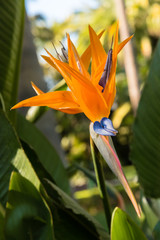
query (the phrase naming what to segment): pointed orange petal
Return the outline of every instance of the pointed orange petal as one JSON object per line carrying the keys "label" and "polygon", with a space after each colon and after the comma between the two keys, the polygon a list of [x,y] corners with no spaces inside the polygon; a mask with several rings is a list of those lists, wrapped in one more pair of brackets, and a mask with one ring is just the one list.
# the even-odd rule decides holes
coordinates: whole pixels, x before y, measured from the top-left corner
{"label": "pointed orange petal", "polygon": [[[82,53],[81,59],[87,71],[88,71],[89,66],[91,59],[91,45],[88,46],[88,47],[83,54]],[[103,34],[105,30],[101,31],[98,35],[99,40]]]}
{"label": "pointed orange petal", "polygon": [[32,81],[31,83],[33,89],[34,89],[38,96],[39,95],[45,93],[39,89]]}
{"label": "pointed orange petal", "polygon": [[[48,53],[49,57],[42,55],[43,58],[52,66],[59,72],[61,73],[65,80],[69,88],[73,91],[72,80],[70,74],[69,74],[65,72],[63,72],[63,75],[61,69],[55,65],[54,61],[56,60],[47,50],[45,51]],[[58,61],[62,63],[62,64],[66,64],[61,62],[62,61],[57,60]]]}
{"label": "pointed orange petal", "polygon": [[[94,73],[92,74],[91,79],[92,82],[95,86],[99,84],[100,79],[103,73],[106,61],[106,59],[102,59],[102,61],[100,65],[96,68]],[[103,89],[102,87],[101,91]]]}
{"label": "pointed orange petal", "polygon": [[112,55],[112,64],[109,78],[104,90],[103,94],[104,98],[106,101],[108,105],[109,109],[110,112],[110,110],[112,105],[115,97],[116,89],[115,77],[116,73],[117,58],[118,50],[118,32],[119,22],[117,22],[117,26],[115,36],[114,45]]}
{"label": "pointed orange petal", "polygon": [[114,44],[113,51],[113,55],[112,60],[113,62],[116,61],[118,52],[118,34],[119,26],[119,22],[117,22],[117,26],[115,36]]}
{"label": "pointed orange petal", "polygon": [[[53,104],[49,105],[48,106],[48,107],[61,111],[65,113],[72,114],[76,114],[81,112],[83,111],[79,108],[81,107],[74,107],[70,105],[70,108],[66,107],[58,107],[56,108],[55,104],[51,105]],[[37,94],[38,95],[45,93],[43,92],[32,82],[31,81],[32,86]],[[71,93],[71,97],[72,99],[72,95]]]}
{"label": "pointed orange petal", "polygon": [[108,112],[108,116],[109,116],[111,108],[113,104],[116,93],[116,84],[115,80],[116,70],[116,62],[112,65],[110,75],[107,83],[104,90],[103,95],[103,96],[106,101],[107,102],[109,111]]}
{"label": "pointed orange petal", "polygon": [[[93,85],[90,81],[89,79],[88,79],[84,76],[78,71],[71,67],[66,63],[60,61],[55,58],[47,51],[47,52],[49,55],[51,59],[56,66],[58,70],[65,79],[67,83],[67,84],[71,85],[71,89],[74,93],[75,89],[74,87],[76,84],[76,89],[78,84],[84,84],[85,86],[88,85],[93,86]],[[74,81],[72,81],[71,77],[72,77],[76,80]]]}
{"label": "pointed orange petal", "polygon": [[132,35],[126,39],[118,45],[118,54],[122,49],[134,35],[135,34]]}
{"label": "pointed orange petal", "polygon": [[107,56],[107,55],[97,35],[93,29],[89,25],[89,30],[91,46],[92,60],[92,73],[93,75],[96,70],[96,69],[102,61],[102,59],[105,59],[106,62]]}
{"label": "pointed orange petal", "polygon": [[42,58],[53,67],[58,71],[58,70],[55,65],[50,58],[50,57],[43,55],[41,55]]}
{"label": "pointed orange petal", "polygon": [[69,33],[68,35],[67,33],[68,47],[68,52],[69,64],[70,66],[78,71],[84,75],[85,77],[90,78],[90,76],[85,67],[74,45],[70,39]]}
{"label": "pointed orange petal", "polygon": [[90,80],[86,78],[79,72],[72,68],[66,63],[64,63],[56,59],[52,56],[52,60],[59,70],[59,72],[63,75],[68,74],[72,76],[72,87],[74,96],[76,96],[78,102],[80,106],[80,107],[88,118],[92,121],[101,120],[102,117],[106,117],[106,115],[108,107],[101,93],[93,84]]}
{"label": "pointed orange petal", "polygon": [[[83,111],[79,108],[81,107],[74,107],[72,106],[71,108],[71,105],[69,109],[67,106],[67,108],[60,106],[62,107],[57,107],[56,109],[55,104],[51,105],[53,104],[49,105],[49,107],[63,112],[65,113],[72,114],[76,114],[81,112]],[[31,81],[32,86],[37,94],[38,95],[45,93],[43,92],[32,82]],[[71,97],[72,99],[72,95],[71,93]]]}
{"label": "pointed orange petal", "polygon": [[54,92],[50,92],[41,94],[22,101],[11,108],[14,109],[22,107],[39,106],[47,106],[52,108],[57,109],[62,111],[64,109],[66,113],[67,109],[71,109],[72,111],[75,109],[79,112],[81,111],[78,104],[75,102],[71,92],[69,91],[56,91]]}

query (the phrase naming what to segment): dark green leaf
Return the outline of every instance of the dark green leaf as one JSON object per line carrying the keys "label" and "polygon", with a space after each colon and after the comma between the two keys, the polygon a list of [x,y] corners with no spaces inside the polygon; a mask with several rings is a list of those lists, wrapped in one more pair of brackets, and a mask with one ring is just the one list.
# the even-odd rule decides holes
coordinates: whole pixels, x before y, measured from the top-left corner
{"label": "dark green leaf", "polygon": [[27,239],[46,240],[51,240],[55,239],[53,233],[53,225],[52,220],[49,209],[38,191],[32,183],[20,175],[19,173],[13,172],[11,176],[8,198],[7,207],[6,219],[5,228],[5,235],[7,240],[12,240],[14,239],[19,240],[23,239],[23,240]]}
{"label": "dark green leaf", "polygon": [[21,53],[22,39],[23,35],[24,15],[24,0],[13,0],[15,1],[10,0],[4,1],[6,0],[1,0],[0,3],[0,60],[0,90],[4,100],[5,104],[6,112],[14,118],[15,111],[9,112],[10,109],[16,102],[18,83]]}
{"label": "dark green leaf", "polygon": [[111,230],[111,240],[146,240],[146,238],[142,231],[140,229],[127,214],[120,209],[116,207],[112,215]]}
{"label": "dark green leaf", "polygon": [[160,238],[160,220],[156,225],[153,231],[154,240],[159,240]]}
{"label": "dark green leaf", "polygon": [[67,195],[55,185],[48,181],[47,180],[44,184],[48,194],[49,194],[49,198],[45,196],[52,212],[54,225],[55,236],[57,240],[64,240],[62,239],[69,240],[88,240],[90,239],[95,240],[99,239],[100,240],[105,240],[109,239],[109,237],[105,229],[92,217],[83,209],[71,198]]}
{"label": "dark green leaf", "polygon": [[28,179],[38,188],[39,188],[40,184],[39,180],[36,175],[30,163],[21,146],[17,137],[14,129],[11,125],[9,121],[3,112],[0,109],[0,126],[4,127],[1,127],[0,136],[0,187],[1,191],[0,192],[0,200],[3,205],[5,205],[7,196],[8,186],[11,173],[14,170],[19,171],[22,175]]}
{"label": "dark green leaf", "polygon": [[160,121],[159,123],[160,117],[160,72],[159,68],[160,56],[160,42],[159,40],[151,65],[149,75],[143,90],[142,96],[140,101],[136,118],[133,129],[133,139],[131,151],[131,158],[137,170],[139,178],[140,183],[144,189],[146,195],[157,198],[160,197],[160,160]]}
{"label": "dark green leaf", "polygon": [[62,163],[62,161],[56,151],[50,143],[45,137],[35,126],[20,115],[18,115],[17,124],[17,131],[20,138],[25,142],[34,150],[38,157],[40,162],[48,173],[49,173],[52,178],[57,185],[66,192],[69,193],[69,184],[66,171]]}
{"label": "dark green leaf", "polygon": [[1,204],[0,205],[0,238],[1,240],[5,240],[4,234],[4,230],[5,218],[5,210]]}

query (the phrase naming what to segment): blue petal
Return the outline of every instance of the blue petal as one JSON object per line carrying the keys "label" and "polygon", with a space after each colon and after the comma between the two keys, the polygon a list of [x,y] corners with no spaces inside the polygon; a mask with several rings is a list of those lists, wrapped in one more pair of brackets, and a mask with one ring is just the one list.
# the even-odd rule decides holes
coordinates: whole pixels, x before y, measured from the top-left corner
{"label": "blue petal", "polygon": [[98,134],[106,136],[115,136],[115,133],[114,132],[108,131],[108,130],[103,128],[100,122],[96,121],[95,123],[94,121],[93,127],[94,131]]}
{"label": "blue petal", "polygon": [[114,129],[113,125],[111,120],[105,117],[106,118],[102,118],[100,122],[102,126],[106,131],[110,131],[115,133],[119,132],[118,131]]}

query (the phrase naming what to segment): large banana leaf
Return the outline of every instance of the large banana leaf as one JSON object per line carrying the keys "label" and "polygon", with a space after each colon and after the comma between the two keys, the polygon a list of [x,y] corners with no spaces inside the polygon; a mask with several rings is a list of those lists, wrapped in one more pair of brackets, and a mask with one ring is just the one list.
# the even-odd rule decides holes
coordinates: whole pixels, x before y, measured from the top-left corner
{"label": "large banana leaf", "polygon": [[147,196],[155,197],[156,198],[160,197],[160,66],[160,41],[159,41],[153,57],[148,78],[145,84],[142,95],[139,105],[137,114],[135,122],[133,128],[133,139],[131,147],[131,159],[136,167],[138,174],[140,183],[144,189]]}
{"label": "large banana leaf", "polygon": [[[104,228],[90,215],[78,204],[70,197],[64,192],[55,185],[49,181],[47,179],[44,185],[47,192],[48,196],[44,193],[44,198],[46,198],[48,204],[52,212],[53,217],[54,227],[55,236],[57,240],[64,240],[62,239],[69,240],[82,240],[80,239],[87,240],[91,239],[94,240],[109,240],[109,236]],[[106,228],[107,230],[107,225]]]}
{"label": "large banana leaf", "polygon": [[21,54],[22,38],[23,34],[24,10],[24,0],[0,0],[0,92],[2,95],[4,102],[5,108],[8,114],[14,119],[15,111],[9,112],[10,109],[16,102],[18,83],[19,71]]}
{"label": "large banana leaf", "polygon": [[35,173],[27,157],[24,152],[16,135],[16,133],[14,129],[7,118],[4,113],[0,109],[0,124],[1,128],[0,133],[0,190],[1,188],[0,195],[0,201],[3,205],[4,206],[6,202],[9,183],[11,173],[14,169],[20,172],[22,176],[23,176],[31,181],[38,190],[40,186],[40,182]]}
{"label": "large banana leaf", "polygon": [[11,176],[7,205],[7,212],[5,222],[5,233],[6,239],[10,240],[14,239],[18,240],[25,239],[48,240],[54,240],[53,229],[53,224],[51,215],[49,209],[46,204],[43,200],[40,194],[33,184],[25,178],[20,175],[19,173],[13,172]]}

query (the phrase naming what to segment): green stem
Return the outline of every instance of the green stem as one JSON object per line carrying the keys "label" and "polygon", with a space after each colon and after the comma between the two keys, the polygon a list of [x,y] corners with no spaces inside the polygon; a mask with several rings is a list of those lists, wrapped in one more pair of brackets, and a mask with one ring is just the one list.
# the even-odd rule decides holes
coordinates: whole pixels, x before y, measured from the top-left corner
{"label": "green stem", "polygon": [[100,191],[100,195],[103,201],[105,215],[108,229],[110,232],[111,216],[111,208],[109,203],[107,191],[105,181],[104,174],[103,170],[102,163],[101,159],[96,158],[94,148],[94,144],[92,139],[90,135],[90,140],[91,152],[94,166],[96,178],[97,180],[97,184]]}

